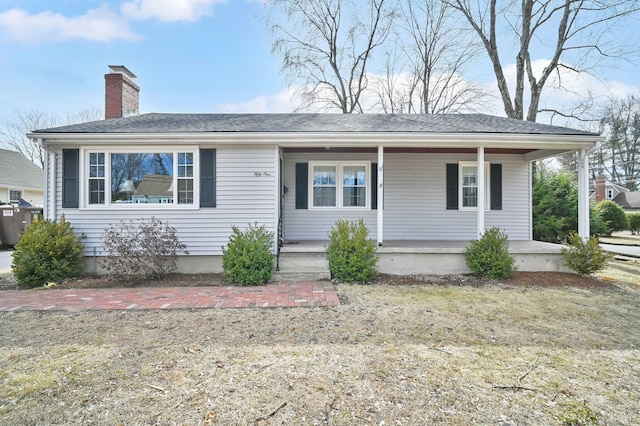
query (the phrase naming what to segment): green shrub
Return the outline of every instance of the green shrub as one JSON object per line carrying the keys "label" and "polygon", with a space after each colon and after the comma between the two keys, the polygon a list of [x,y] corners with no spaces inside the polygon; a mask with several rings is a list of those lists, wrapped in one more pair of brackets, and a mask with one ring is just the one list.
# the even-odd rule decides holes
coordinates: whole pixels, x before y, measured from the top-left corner
{"label": "green shrub", "polygon": [[627,217],[629,225],[629,229],[633,235],[635,235],[640,234],[640,213],[630,213],[632,214],[627,214]]}
{"label": "green shrub", "polygon": [[586,242],[576,233],[569,235],[569,242],[566,248],[562,248],[562,253],[567,266],[581,275],[589,275],[606,267],[607,263],[611,258],[611,254],[607,252],[598,245],[598,240],[595,236],[591,236]]}
{"label": "green shrub", "polygon": [[32,223],[26,228],[14,250],[12,267],[15,277],[19,283],[31,287],[35,287],[46,283],[76,276],[82,271],[83,263],[83,250],[82,237],[75,234],[72,227],[63,216],[59,222],[48,220],[39,220]]}
{"label": "green shrub", "polygon": [[225,278],[234,283],[245,285],[259,285],[267,283],[270,279],[274,260],[271,250],[274,243],[274,236],[272,232],[268,232],[264,225],[257,226],[257,222],[253,227],[250,223],[248,228],[245,232],[241,231],[235,226],[232,227],[232,233],[229,239],[227,246],[223,248],[223,268]]}
{"label": "green shrub", "polygon": [[342,282],[371,282],[377,275],[377,266],[376,245],[369,237],[369,232],[361,218],[357,221],[338,220],[332,228],[329,234],[330,241],[327,250],[331,277]]}
{"label": "green shrub", "polygon": [[613,201],[605,200],[596,205],[596,210],[600,217],[606,224],[606,228],[605,235],[609,236],[614,232],[628,229],[629,226],[626,215],[621,207]]}
{"label": "green shrub", "polygon": [[102,237],[103,245],[106,255],[101,261],[102,268],[110,275],[139,276],[146,278],[162,278],[176,270],[177,255],[180,250],[187,254],[186,245],[180,242],[175,228],[155,217],[124,221],[123,219],[116,225],[109,226],[104,232]]}
{"label": "green shrub", "polygon": [[464,254],[465,260],[467,265],[476,276],[487,279],[504,279],[513,277],[517,271],[515,260],[508,252],[508,236],[497,227],[493,227],[485,232],[480,239],[471,241]]}
{"label": "green shrub", "polygon": [[542,167],[535,167],[533,177],[532,199],[533,227],[533,235],[535,240],[557,243],[565,241],[569,234],[577,229],[578,207],[578,189],[574,177],[568,172],[558,172],[547,170]]}
{"label": "green shrub", "polygon": [[[607,232],[607,223],[603,219],[595,205],[596,204],[590,204],[590,235],[599,236],[605,235]],[[566,239],[564,242],[568,241],[568,235]],[[576,232],[575,230],[572,232]]]}

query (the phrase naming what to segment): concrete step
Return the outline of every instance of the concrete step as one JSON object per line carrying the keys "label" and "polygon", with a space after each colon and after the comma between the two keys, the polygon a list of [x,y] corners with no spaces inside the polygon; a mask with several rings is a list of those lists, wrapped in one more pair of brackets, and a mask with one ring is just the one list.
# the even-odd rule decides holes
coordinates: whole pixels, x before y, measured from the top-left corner
{"label": "concrete step", "polygon": [[292,281],[308,282],[311,281],[321,281],[330,280],[330,274],[328,270],[326,271],[281,271],[272,273],[271,282]]}
{"label": "concrete step", "polygon": [[327,257],[325,253],[316,253],[318,252],[308,253],[299,252],[291,253],[285,253],[281,252],[279,261],[280,271],[329,271],[329,266]]}

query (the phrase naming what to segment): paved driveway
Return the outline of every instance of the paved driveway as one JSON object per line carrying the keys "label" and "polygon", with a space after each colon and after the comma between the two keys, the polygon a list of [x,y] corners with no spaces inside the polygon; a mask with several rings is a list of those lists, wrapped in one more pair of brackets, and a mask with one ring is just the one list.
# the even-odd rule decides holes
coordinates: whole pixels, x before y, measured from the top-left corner
{"label": "paved driveway", "polygon": [[11,268],[12,260],[12,255],[13,251],[11,250],[0,250],[0,273],[5,273],[10,272]]}
{"label": "paved driveway", "polygon": [[605,244],[601,243],[600,246],[606,250],[614,253],[631,256],[636,257],[640,257],[640,246],[629,246],[621,245]]}

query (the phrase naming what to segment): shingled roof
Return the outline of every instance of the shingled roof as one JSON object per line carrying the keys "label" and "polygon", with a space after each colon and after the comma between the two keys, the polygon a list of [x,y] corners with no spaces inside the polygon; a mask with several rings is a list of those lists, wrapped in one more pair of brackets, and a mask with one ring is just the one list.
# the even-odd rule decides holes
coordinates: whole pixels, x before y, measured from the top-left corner
{"label": "shingled roof", "polygon": [[622,192],[615,197],[614,201],[624,209],[627,210],[640,210],[640,191],[633,191],[631,192]]}
{"label": "shingled roof", "polygon": [[449,134],[475,134],[473,133],[597,136],[597,134],[563,127],[553,126],[520,120],[479,114],[420,115],[416,114],[395,115],[391,114],[180,114],[150,113],[130,117],[99,121],[34,131],[35,134],[84,133],[104,134],[111,133],[151,134],[190,133],[426,133]]}
{"label": "shingled roof", "polygon": [[0,149],[0,186],[20,188],[40,189],[44,189],[44,171],[38,166],[32,162],[19,152]]}

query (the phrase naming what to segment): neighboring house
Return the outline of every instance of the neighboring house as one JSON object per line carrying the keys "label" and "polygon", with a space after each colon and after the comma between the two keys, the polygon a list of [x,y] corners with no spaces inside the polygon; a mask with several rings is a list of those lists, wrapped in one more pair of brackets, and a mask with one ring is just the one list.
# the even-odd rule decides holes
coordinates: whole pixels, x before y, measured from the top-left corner
{"label": "neighboring house", "polygon": [[19,152],[0,149],[0,203],[10,204],[18,206],[21,199],[29,203],[34,206],[43,206],[44,183],[45,183],[43,170]]}
{"label": "neighboring house", "polygon": [[633,213],[640,212],[640,191],[625,191],[627,192],[622,192],[612,200],[619,205],[627,213]]}
{"label": "neighboring house", "polygon": [[599,175],[590,182],[590,198],[596,203],[605,200],[615,200],[618,195],[630,191],[630,190],[620,185],[611,182],[603,175]]}
{"label": "neighboring house", "polygon": [[[227,243],[233,224],[244,228],[250,223],[262,224],[284,242],[283,255],[292,256],[312,253],[321,258],[329,231],[337,219],[363,219],[379,248],[380,271],[394,273],[436,273],[467,272],[462,254],[467,243],[495,225],[507,233],[521,270],[563,270],[558,246],[532,241],[531,165],[534,160],[576,150],[580,157],[580,234],[588,236],[588,150],[601,140],[598,134],[485,115],[254,114],[147,114],[35,131],[28,136],[39,141],[47,150],[46,175],[51,178],[46,187],[45,216],[58,219],[64,214],[78,232],[83,233],[88,259],[101,255],[101,236],[106,227],[121,220],[153,216],[171,222],[191,255],[179,257],[179,270],[197,272],[221,270],[222,247]],[[170,196],[147,203],[122,203],[121,191],[139,195],[143,182],[129,177],[149,175],[156,158],[162,157],[167,181],[153,195],[170,192]]]}

